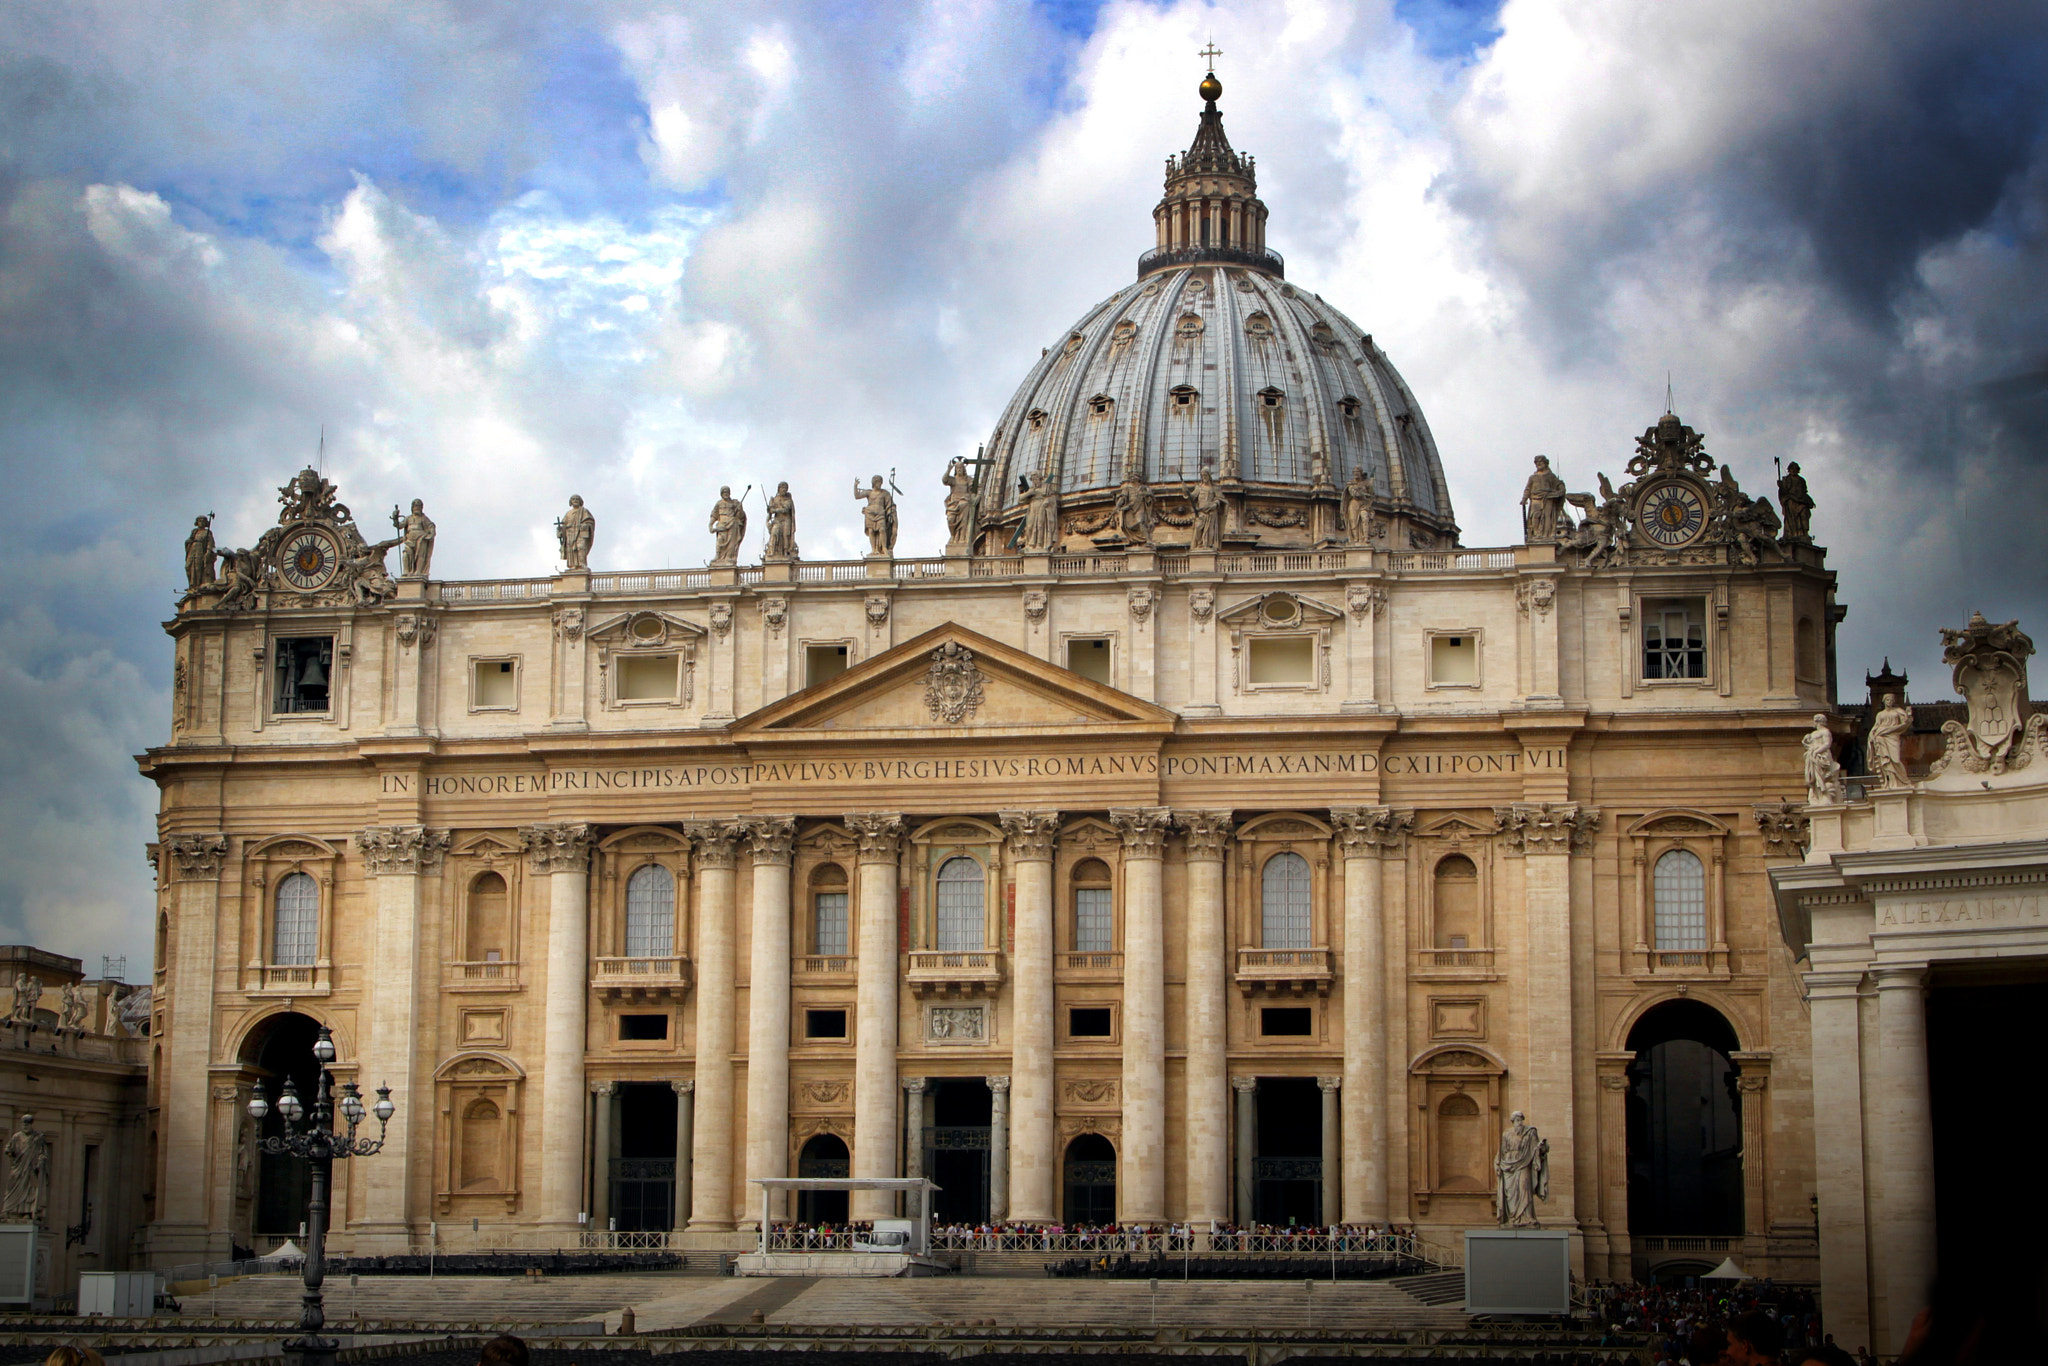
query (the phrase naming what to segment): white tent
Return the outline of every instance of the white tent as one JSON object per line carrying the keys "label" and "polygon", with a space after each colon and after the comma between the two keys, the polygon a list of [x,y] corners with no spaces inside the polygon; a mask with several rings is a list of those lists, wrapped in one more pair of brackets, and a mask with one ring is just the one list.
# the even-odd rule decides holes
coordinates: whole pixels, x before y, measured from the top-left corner
{"label": "white tent", "polygon": [[1713,1270],[1704,1274],[1701,1279],[1737,1281],[1751,1279],[1749,1274],[1740,1269],[1729,1256]]}
{"label": "white tent", "polygon": [[257,1260],[279,1260],[301,1258],[305,1254],[289,1239],[278,1247]]}

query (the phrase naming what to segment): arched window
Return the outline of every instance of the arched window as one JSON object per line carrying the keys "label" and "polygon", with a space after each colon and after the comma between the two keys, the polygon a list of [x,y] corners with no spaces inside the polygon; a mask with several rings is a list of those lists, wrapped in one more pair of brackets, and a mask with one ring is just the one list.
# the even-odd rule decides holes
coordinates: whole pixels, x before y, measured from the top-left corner
{"label": "arched window", "polygon": [[1261,946],[1270,949],[1307,949],[1311,940],[1311,876],[1307,860],[1292,852],[1280,852],[1267,861],[1262,872],[1261,905]]}
{"label": "arched window", "polygon": [[1660,951],[1704,951],[1707,947],[1705,872],[1701,859],[1685,849],[1672,849],[1659,856],[1654,868],[1653,891],[1655,948]]}
{"label": "arched window", "polygon": [[937,880],[937,949],[941,951],[977,951],[985,948],[985,887],[982,866],[974,860],[965,856],[948,859],[939,870]]}
{"label": "arched window", "polygon": [[846,956],[850,954],[849,890],[844,870],[838,864],[824,864],[812,874],[811,954],[821,956]]}
{"label": "arched window", "polygon": [[314,877],[301,872],[293,872],[278,883],[276,894],[272,963],[282,966],[309,966],[316,963],[318,950],[319,889]]}
{"label": "arched window", "polygon": [[1441,950],[1461,950],[1480,947],[1479,885],[1477,869],[1472,860],[1464,855],[1452,854],[1439,861],[1434,871],[1433,934],[1434,947]]}
{"label": "arched window", "polygon": [[470,885],[467,912],[465,951],[467,960],[477,962],[497,962],[506,960],[508,947],[509,899],[507,883],[502,875],[487,870],[478,876]]}
{"label": "arched window", "polygon": [[674,923],[675,891],[673,875],[664,866],[649,864],[638,869],[628,878],[626,902],[626,956],[643,958],[666,957],[674,952]]}
{"label": "arched window", "polygon": [[1077,865],[1072,874],[1073,896],[1073,951],[1079,953],[1107,953],[1113,950],[1113,919],[1111,878],[1108,866],[1098,859],[1086,859]]}

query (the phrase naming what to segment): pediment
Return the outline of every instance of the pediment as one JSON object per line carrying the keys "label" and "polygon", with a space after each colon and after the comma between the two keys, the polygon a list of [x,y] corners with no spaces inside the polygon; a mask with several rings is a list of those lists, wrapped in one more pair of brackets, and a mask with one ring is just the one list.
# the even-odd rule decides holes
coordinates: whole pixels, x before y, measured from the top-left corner
{"label": "pediment", "polygon": [[1469,817],[1455,813],[1444,817],[1414,832],[1416,836],[1458,840],[1490,836],[1496,833],[1494,825],[1489,822],[1483,824]]}
{"label": "pediment", "polygon": [[1702,811],[1679,808],[1667,808],[1649,813],[1629,825],[1623,833],[1633,836],[1660,835],[1711,835],[1724,836],[1730,832],[1724,823]]}
{"label": "pediment", "polygon": [[1292,592],[1276,591],[1261,594],[1217,611],[1217,619],[1237,629],[1297,630],[1305,626],[1329,625],[1342,620],[1342,613],[1331,606]]}
{"label": "pediment", "polygon": [[1175,713],[951,623],[926,632],[831,679],[764,707],[735,723],[732,734],[736,740],[795,732],[843,733],[917,731],[921,738],[940,738],[949,733],[982,733],[1096,726],[1137,727],[1164,734],[1175,724]]}
{"label": "pediment", "polygon": [[681,646],[693,647],[708,633],[705,627],[668,612],[653,610],[623,612],[606,618],[586,629],[587,638],[614,648],[659,650]]}

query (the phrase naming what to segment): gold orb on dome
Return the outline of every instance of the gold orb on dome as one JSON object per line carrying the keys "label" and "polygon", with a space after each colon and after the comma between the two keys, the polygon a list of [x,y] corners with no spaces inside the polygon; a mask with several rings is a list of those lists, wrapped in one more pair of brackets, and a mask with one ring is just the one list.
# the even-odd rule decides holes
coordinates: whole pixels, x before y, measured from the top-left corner
{"label": "gold orb on dome", "polygon": [[1199,85],[1198,90],[1203,99],[1210,102],[1216,101],[1222,93],[1222,86],[1212,70]]}

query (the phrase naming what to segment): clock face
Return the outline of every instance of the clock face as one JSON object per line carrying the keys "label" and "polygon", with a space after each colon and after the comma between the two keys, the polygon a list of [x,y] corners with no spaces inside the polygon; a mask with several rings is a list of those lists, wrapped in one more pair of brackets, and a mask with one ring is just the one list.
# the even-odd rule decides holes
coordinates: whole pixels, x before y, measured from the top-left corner
{"label": "clock face", "polygon": [[1669,480],[1654,485],[1646,491],[1638,505],[1637,528],[1651,541],[1664,546],[1682,546],[1698,538],[1706,527],[1707,511],[1703,497],[1695,487],[1685,481]]}
{"label": "clock face", "polygon": [[333,578],[339,563],[339,548],[331,537],[319,530],[306,529],[294,533],[287,539],[280,553],[280,571],[287,582],[300,591],[314,591],[324,586]]}

